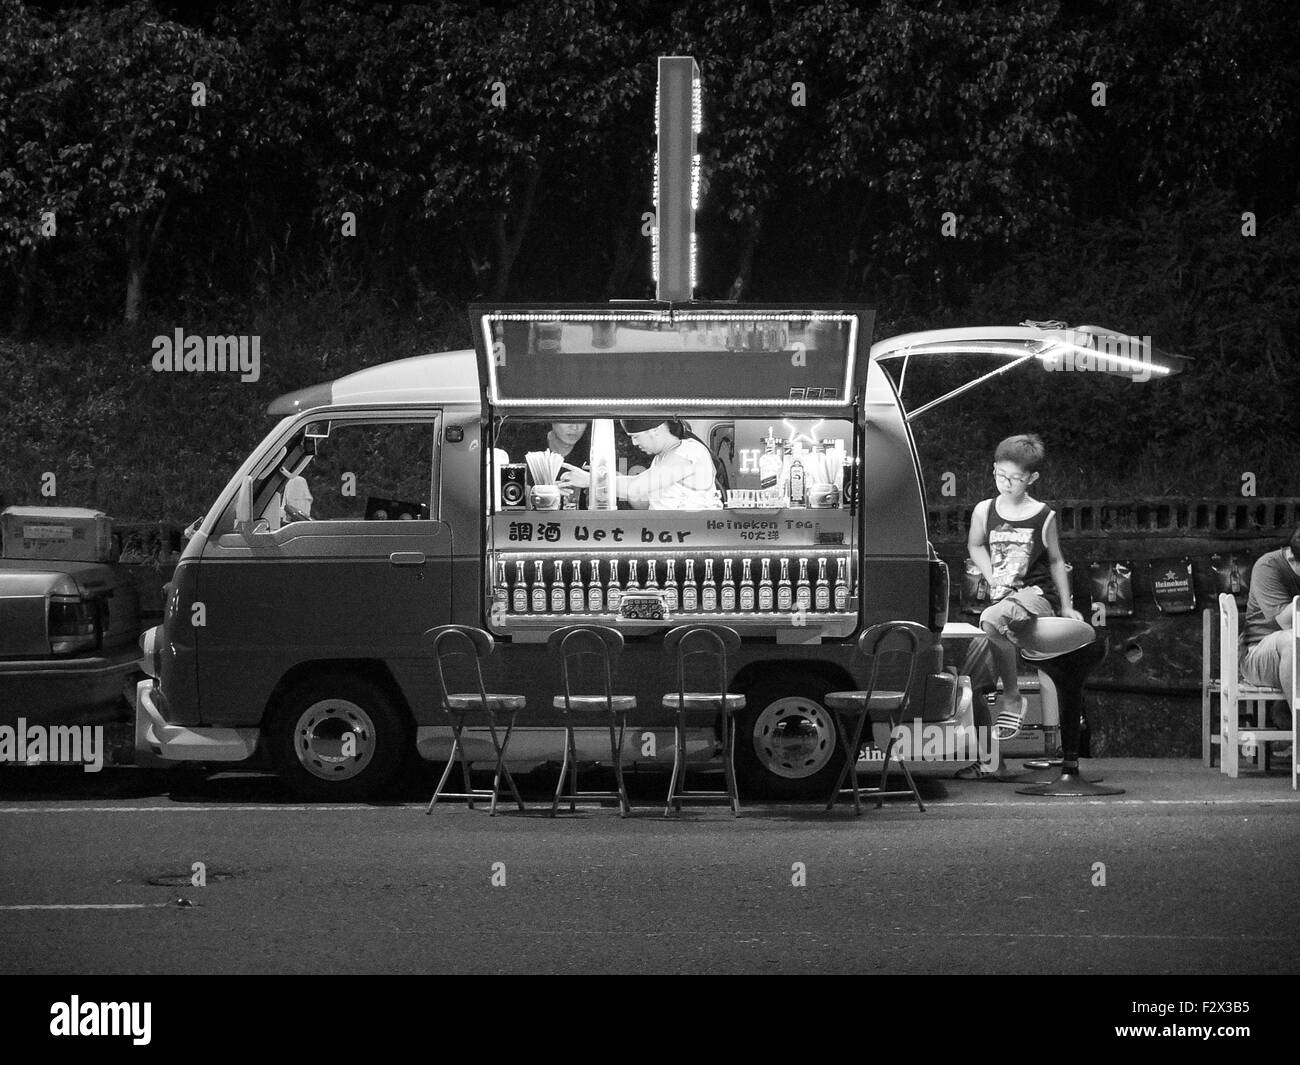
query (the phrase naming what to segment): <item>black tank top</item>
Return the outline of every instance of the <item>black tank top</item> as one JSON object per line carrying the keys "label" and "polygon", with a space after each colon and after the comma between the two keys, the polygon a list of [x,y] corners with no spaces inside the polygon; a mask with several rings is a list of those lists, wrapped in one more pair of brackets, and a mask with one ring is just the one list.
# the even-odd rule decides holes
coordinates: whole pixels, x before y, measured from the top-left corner
{"label": "black tank top", "polygon": [[1037,586],[1055,609],[1059,607],[1058,596],[1051,575],[1043,538],[1043,529],[1052,511],[1045,503],[1039,511],[1027,518],[1014,520],[1003,517],[997,510],[997,498],[990,499],[986,527],[986,541],[990,553],[996,586],[1009,586],[1015,589]]}

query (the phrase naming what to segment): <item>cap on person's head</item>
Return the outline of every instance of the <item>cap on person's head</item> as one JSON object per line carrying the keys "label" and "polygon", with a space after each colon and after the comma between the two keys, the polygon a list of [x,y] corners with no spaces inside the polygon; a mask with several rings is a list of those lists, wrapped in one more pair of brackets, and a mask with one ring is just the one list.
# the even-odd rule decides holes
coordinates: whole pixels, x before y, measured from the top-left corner
{"label": "cap on person's head", "polygon": [[644,432],[655,428],[665,422],[665,418],[620,419],[620,423],[625,432],[632,434]]}

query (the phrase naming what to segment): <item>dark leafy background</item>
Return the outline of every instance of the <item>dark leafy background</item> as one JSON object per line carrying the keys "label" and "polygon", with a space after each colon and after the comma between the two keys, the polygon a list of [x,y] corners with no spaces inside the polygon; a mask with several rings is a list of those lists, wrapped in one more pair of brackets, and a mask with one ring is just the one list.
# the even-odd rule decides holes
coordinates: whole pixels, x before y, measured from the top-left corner
{"label": "dark leafy background", "polygon": [[[694,54],[705,82],[704,200],[699,220],[702,298],[854,300],[878,307],[878,335],[927,327],[1054,318],[1110,324],[1197,359],[1191,374],[1156,385],[1026,372],[973,392],[915,423],[932,493],[951,469],[963,500],[983,496],[991,446],[1010,431],[1040,431],[1050,446],[1044,495],[1230,495],[1250,470],[1262,495],[1295,495],[1300,161],[1300,44],[1289,5],[1279,0],[947,3],[931,0],[862,3],[441,2],[398,6],[348,2],[37,4],[0,0],[0,486],[4,502],[37,502],[41,473],[56,472],[59,503],[100,506],[122,518],[192,518],[266,428],[264,405],[278,393],[394,357],[467,343],[470,299],[595,300],[651,294],[642,213],[648,211],[656,55]],[[176,330],[260,335],[264,374],[257,384],[150,370],[151,338]],[[940,392],[961,368],[940,364],[908,371],[908,401]],[[341,235],[343,211],[357,213],[357,236]],[[55,211],[57,235],[40,235],[43,211]],[[205,84],[206,107],[191,106],[193,82]],[[941,235],[942,214],[958,217],[956,236]],[[1256,216],[1257,236],[1242,236],[1245,211]],[[506,107],[491,106],[495,83],[504,86]]]}

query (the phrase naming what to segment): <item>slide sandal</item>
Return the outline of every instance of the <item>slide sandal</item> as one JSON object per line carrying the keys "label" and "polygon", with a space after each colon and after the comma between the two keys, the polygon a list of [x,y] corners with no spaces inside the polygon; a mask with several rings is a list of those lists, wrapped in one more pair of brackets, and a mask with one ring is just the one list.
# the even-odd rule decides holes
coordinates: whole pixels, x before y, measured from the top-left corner
{"label": "slide sandal", "polygon": [[998,740],[1007,740],[1013,737],[1020,731],[1027,708],[1027,700],[1021,695],[1017,710],[1004,710],[999,713],[995,721],[994,734]]}
{"label": "slide sandal", "polygon": [[970,781],[997,780],[997,772],[987,765],[980,763],[975,763],[958,770],[954,775],[955,779]]}

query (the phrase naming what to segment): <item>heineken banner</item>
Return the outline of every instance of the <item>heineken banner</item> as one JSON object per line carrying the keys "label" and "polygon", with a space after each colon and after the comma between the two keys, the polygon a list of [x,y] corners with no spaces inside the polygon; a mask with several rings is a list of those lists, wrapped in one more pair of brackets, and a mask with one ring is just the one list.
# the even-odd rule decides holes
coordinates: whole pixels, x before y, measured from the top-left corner
{"label": "heineken banner", "polygon": [[1180,559],[1170,559],[1154,560],[1149,563],[1149,574],[1156,604],[1161,613],[1179,614],[1194,611],[1196,604],[1192,559],[1184,557]]}

